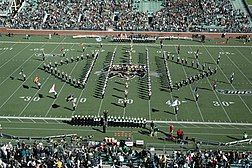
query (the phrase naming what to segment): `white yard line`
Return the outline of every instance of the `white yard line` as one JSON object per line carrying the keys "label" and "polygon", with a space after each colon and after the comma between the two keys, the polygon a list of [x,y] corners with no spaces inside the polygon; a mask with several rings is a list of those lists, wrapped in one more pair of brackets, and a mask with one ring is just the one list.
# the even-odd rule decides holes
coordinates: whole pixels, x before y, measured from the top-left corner
{"label": "white yard line", "polygon": [[101,99],[100,106],[99,104],[98,116],[100,115],[101,109],[103,102],[104,99]]}
{"label": "white yard line", "polygon": [[10,59],[4,63],[4,64],[0,66],[0,69],[12,60],[17,56],[28,47],[32,44],[29,44],[21,50],[13,56],[11,56],[11,59]]}
{"label": "white yard line", "polygon": [[[223,109],[225,114],[227,117],[229,121],[230,123],[231,121],[230,116],[228,114],[226,110],[222,104],[223,103],[220,103],[222,108]],[[213,91],[213,92],[215,95],[218,101],[221,102],[221,101],[216,92],[217,91]],[[207,80],[210,86],[212,87],[212,86],[208,77],[207,76]],[[207,48],[203,45],[206,51],[208,52]],[[190,48],[192,52],[192,48],[190,46]]]}
{"label": "white yard line", "polygon": [[[59,44],[59,43],[64,45],[64,44],[68,45],[75,44],[81,44],[78,42],[66,42],[62,43],[58,42],[45,42],[47,41],[34,42],[16,41],[0,41],[0,43],[6,43],[23,44],[29,43],[34,44]],[[133,45],[138,46],[159,46],[161,45],[157,43],[151,44],[136,43]],[[223,45],[222,47],[238,47],[245,48],[249,48],[252,46],[236,45],[226,45],[228,46]],[[116,43],[111,43],[110,42],[102,44],[105,46],[114,46],[115,44]],[[203,45],[199,45],[195,44],[196,45],[191,44],[191,45],[182,44],[179,46],[191,46],[191,47],[195,46],[198,47]],[[123,46],[131,44],[129,43],[118,43],[115,45],[119,45]],[[87,45],[99,45],[101,44],[95,43],[84,43]],[[162,46],[177,46],[177,44],[165,44]],[[219,47],[219,45],[204,45],[207,47]]]}
{"label": "white yard line", "polygon": [[[18,69],[19,71],[22,66],[23,68],[23,65],[31,59],[35,54],[34,52],[28,59],[27,59],[17,68],[7,77],[6,76],[5,80],[3,80],[0,84],[0,86],[6,81],[8,80],[10,76],[12,76]],[[43,44],[42,48],[44,46]]]}
{"label": "white yard line", "polygon": [[[23,85],[26,81],[23,81],[19,87],[10,95],[7,99],[0,107],[0,110],[11,98]],[[38,68],[42,65],[43,61],[40,65],[39,63],[39,66],[33,70],[33,71],[27,78],[27,79],[30,78],[37,69]],[[60,44],[54,49],[55,50]],[[63,41],[65,38],[62,40]]]}
{"label": "white yard line", "polygon": [[[45,117],[46,117],[52,108],[52,106],[56,101],[58,99],[54,99],[53,102],[46,113]],[[72,75],[73,72],[77,65],[78,65],[79,61],[77,62],[76,62],[69,75]],[[64,82],[64,83],[60,90],[59,91],[57,96],[59,96],[61,92],[65,86],[67,82]],[[71,48],[74,46],[73,44]]]}
{"label": "white yard line", "polygon": [[[169,69],[168,63],[166,59],[164,59],[164,64],[165,64],[165,66],[167,68],[167,71],[166,72],[169,72],[169,74],[166,75],[169,75],[170,74],[170,70]],[[177,114],[175,114],[175,108],[173,107],[173,111],[174,111],[175,119],[178,120],[178,118],[177,118]],[[171,101],[173,102],[173,95],[172,95],[172,92],[170,92]],[[161,54],[163,54],[163,50],[161,50]],[[168,80],[169,80],[169,77],[167,76]],[[172,78],[170,77],[170,78]],[[171,75],[170,75],[171,76]],[[169,82],[169,81],[168,81]],[[178,112],[179,113],[179,112]]]}
{"label": "white yard line", "polygon": [[[226,53],[226,57],[231,61],[229,62],[233,62],[232,63],[239,71],[246,79],[252,86],[252,83],[247,77],[241,70],[234,62]],[[223,49],[219,47],[221,50],[221,51],[225,51]]]}
{"label": "white yard line", "polygon": [[252,61],[251,61],[240,51],[235,47],[235,48],[240,54],[243,58],[245,58],[252,66]]}
{"label": "white yard line", "polygon": [[[238,93],[238,96],[248,110],[252,115],[252,112],[245,102]],[[218,71],[219,69],[227,80],[228,81],[230,80],[228,78],[223,71],[217,63]],[[215,63],[215,61],[211,54],[205,46],[203,45],[208,54],[212,59],[214,61]],[[231,85],[233,89],[235,89],[232,83]]]}
{"label": "white yard line", "polygon": [[[197,101],[195,101],[196,105],[201,117],[202,121],[204,121],[204,120],[201,110]],[[191,92],[190,92],[192,95],[194,99],[195,97],[193,93],[193,90],[191,84],[189,84],[189,85]],[[184,73],[186,77],[187,79],[188,77],[188,76],[183,65],[181,65]],[[176,48],[175,49],[176,51]]]}
{"label": "white yard line", "polygon": [[[147,73],[148,77],[147,75],[148,79],[148,83],[149,82],[148,84],[148,88],[151,92],[152,90],[151,89],[151,85],[150,70],[149,55],[149,51],[146,46],[147,53],[146,54],[146,58],[148,70],[148,75]],[[149,120],[151,120],[151,104],[150,106],[151,102],[149,98],[148,103],[149,116]],[[150,83],[150,86],[149,84]]]}
{"label": "white yard line", "polygon": [[[84,86],[84,87],[81,92],[77,100],[76,107],[78,107],[78,105],[80,101],[80,100],[82,97],[82,95],[86,87],[87,82],[88,80],[87,80],[85,85]],[[89,68],[93,68],[91,69],[93,70],[94,67],[96,62],[95,60],[96,54],[100,54],[100,52],[97,53],[96,51],[95,56],[92,61],[92,63],[91,63]],[[89,78],[88,79],[90,80],[90,76],[92,71],[91,70],[89,75],[87,72],[85,75],[86,76],[84,77],[89,76]],[[73,111],[72,113],[72,117],[74,115],[75,111]],[[98,60],[98,55],[97,58]]]}
{"label": "white yard line", "polygon": [[[40,90],[37,90],[35,94],[33,95],[31,99],[22,110],[19,114],[18,116],[21,116],[26,109],[37,95]],[[49,78],[50,78],[51,74],[49,74],[47,78],[46,78],[41,86],[42,87],[45,85]],[[56,48],[55,48],[50,52],[52,53],[54,51],[59,47],[57,45]],[[42,63],[39,65],[40,66]]]}
{"label": "white yard line", "polygon": [[149,112],[149,120],[151,120],[151,109],[150,100],[148,100],[148,104]]}

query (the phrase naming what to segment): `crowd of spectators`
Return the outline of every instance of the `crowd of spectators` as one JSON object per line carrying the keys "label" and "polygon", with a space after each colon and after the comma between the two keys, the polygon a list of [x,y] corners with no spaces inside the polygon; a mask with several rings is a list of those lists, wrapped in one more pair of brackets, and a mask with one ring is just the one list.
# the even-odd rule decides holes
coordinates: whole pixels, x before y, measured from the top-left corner
{"label": "crowd of spectators", "polygon": [[133,1],[126,0],[114,1],[92,0],[68,0],[64,1],[58,0],[26,0],[24,8],[14,16],[11,16],[5,20],[5,25],[15,28],[56,29],[105,30],[110,29],[127,31],[132,30],[161,31],[208,31],[211,26],[221,27],[222,31],[229,32],[247,32],[251,31],[250,18],[241,9],[234,9],[230,1],[231,0],[183,0],[175,1],[165,0],[165,7],[158,11],[153,13],[135,11],[133,7]]}
{"label": "crowd of spectators", "polygon": [[0,13],[5,12],[10,8],[10,2],[6,0],[2,0],[4,1],[0,1]]}
{"label": "crowd of spectators", "polygon": [[19,168],[23,167],[34,168],[74,168],[101,167],[105,165],[115,166],[119,167],[123,165],[130,167],[152,168],[185,167],[229,167],[232,165],[247,167],[251,166],[252,160],[252,152],[243,152],[233,151],[225,152],[218,150],[214,151],[210,150],[206,151],[202,151],[198,148],[190,151],[174,151],[158,153],[156,151],[148,149],[129,147],[124,144],[113,139],[113,141],[107,141],[112,138],[106,138],[104,141],[100,142],[90,140],[84,140],[76,137],[69,140],[64,139],[58,140],[51,140],[47,142],[43,141],[36,141],[27,143],[19,141],[15,143],[6,143],[0,145],[0,168]]}

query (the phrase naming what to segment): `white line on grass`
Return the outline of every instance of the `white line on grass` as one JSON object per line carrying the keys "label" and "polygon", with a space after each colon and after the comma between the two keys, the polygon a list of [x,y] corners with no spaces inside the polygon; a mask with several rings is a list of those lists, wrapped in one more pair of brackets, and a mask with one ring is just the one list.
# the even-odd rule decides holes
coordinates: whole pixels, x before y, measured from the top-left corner
{"label": "white line on grass", "polygon": [[[23,81],[19,87],[10,95],[7,99],[0,107],[0,110],[11,98],[23,85],[26,81]],[[27,79],[30,78],[37,69],[38,68],[43,64],[41,63],[42,64],[38,64],[40,65],[36,68],[34,70],[27,78]],[[55,50],[59,45],[54,49]],[[62,40],[63,41],[65,38]]]}
{"label": "white line on grass", "polygon": [[9,122],[12,122],[7,118],[5,119]]}
{"label": "white line on grass", "polygon": [[[19,114],[18,116],[21,116],[26,109],[30,104],[36,96],[40,90],[37,90],[35,94],[33,95],[31,99],[22,110]],[[47,78],[45,80],[41,86],[42,87],[45,85],[51,75],[50,73]],[[55,47],[51,52],[51,53],[57,49],[59,45]],[[42,65],[42,63],[40,63],[40,65],[38,67]],[[35,71],[37,69],[36,67]]]}
{"label": "white line on grass", "polygon": [[[149,88],[148,93],[149,95],[149,89],[151,92],[151,83],[150,72],[150,68],[149,57],[149,53],[148,53],[149,51],[146,46],[146,52],[147,50],[146,57],[147,64],[148,70],[148,77],[147,75],[148,78],[148,82],[150,82],[150,83],[146,83],[148,84],[148,90]],[[148,103],[149,116],[149,120],[151,120],[151,105],[150,104],[151,102],[149,98]],[[150,79],[150,81],[149,80]]]}
{"label": "white line on grass", "polygon": [[103,102],[104,99],[102,99],[100,103],[98,113],[98,117],[100,115],[101,109]]}
{"label": "white line on grass", "polygon": [[[222,108],[224,111],[224,112],[226,115],[229,121],[230,123],[231,121],[230,116],[228,114],[226,110],[222,104],[223,103],[220,103]],[[221,102],[220,99],[215,91],[213,91],[213,92],[218,100],[220,102]],[[208,77],[207,76],[207,80],[210,86],[211,88],[212,86]],[[207,48],[203,45],[203,46],[207,52],[208,52]],[[190,46],[191,51],[193,51],[191,47]]]}
{"label": "white line on grass", "polygon": [[11,56],[11,59],[10,59],[4,63],[4,64],[0,66],[0,69],[12,60],[14,59],[12,58],[14,58],[18,55],[28,47],[32,44],[29,44],[21,50],[13,56]]}
{"label": "white line on grass", "polygon": [[[53,104],[55,103],[57,99],[54,99],[53,102],[49,108],[45,116],[47,116],[51,109]],[[74,70],[78,64],[80,62],[76,62],[70,73],[71,76]],[[59,92],[58,93],[58,97],[66,84],[66,82],[64,82],[64,83]],[[73,46],[70,48],[73,48],[74,44]]]}
{"label": "white line on grass", "polygon": [[[165,66],[167,69],[166,72],[169,72],[170,73],[169,67],[168,67],[168,63],[166,59],[164,59],[164,64],[165,64]],[[176,120],[178,120],[178,118],[177,118],[177,114],[175,114],[175,108],[173,106],[174,114],[175,114],[175,118],[176,118]],[[172,95],[172,91],[170,92],[170,96],[173,103],[173,95]],[[167,76],[168,80],[169,80],[169,77]],[[163,50],[160,52],[163,53]],[[167,75],[169,75],[168,73]],[[170,78],[171,78],[171,77]],[[168,81],[169,82],[169,81]]]}
{"label": "white line on grass", "polygon": [[[59,44],[59,42],[48,42],[44,41],[43,43],[43,41],[39,42],[28,42],[22,41],[24,42],[20,41],[18,42],[16,41],[0,41],[0,43],[12,43],[23,44],[27,43],[36,44]],[[160,45],[156,43],[154,44],[136,43],[133,45],[140,46],[160,46]],[[224,45],[221,47],[238,47],[245,48],[249,48],[252,46],[234,45],[224,46]],[[78,42],[63,42],[65,43],[60,43],[64,45],[64,44],[68,45],[75,44],[81,44]],[[198,47],[202,45],[193,44],[189,45],[185,44],[181,44],[180,46],[189,46],[194,47],[194,46]],[[114,43],[105,43],[102,45],[107,46],[113,46],[116,44]],[[117,43],[116,45],[126,46],[130,44],[131,43]],[[95,43],[84,43],[87,45],[99,45],[101,44]],[[211,45],[204,45],[207,47],[217,47],[220,45],[213,45],[209,44]],[[164,44],[164,46],[177,46],[177,44]]]}
{"label": "white line on grass", "polygon": [[[226,54],[227,58],[231,61],[229,62],[233,62],[232,63],[240,72],[246,79],[252,86],[252,83],[247,77],[241,70],[234,62],[231,58],[230,60],[230,57],[227,55]],[[219,47],[222,51],[223,51],[223,49]]]}
{"label": "white line on grass", "polygon": [[[88,80],[86,81],[85,88],[83,88],[77,100],[78,100],[76,104],[76,107],[78,107],[78,105],[80,101],[80,100],[82,97],[82,95],[86,87],[87,82],[92,79],[90,79],[91,72],[90,72]],[[94,60],[95,61],[94,59],[96,58],[94,57],[91,64],[89,65],[93,66],[92,69],[93,71],[95,64]],[[73,111],[72,113],[72,117],[74,115],[75,111]],[[100,49],[98,53],[100,56]],[[96,51],[95,56],[97,53]],[[85,76],[87,75],[86,73]],[[91,68],[90,66],[89,68]],[[98,57],[97,58],[98,60]]]}
{"label": "white line on grass", "polygon": [[252,63],[241,51],[239,51],[235,46],[235,49],[239,52],[241,56],[245,58],[251,65]]}
{"label": "white line on grass", "polygon": [[[197,101],[195,101],[196,105],[201,117],[201,118],[203,122],[204,120],[201,110]],[[191,92],[189,92],[193,95],[193,99],[195,97],[193,93],[193,90],[191,84],[189,84],[189,85]],[[188,77],[188,76],[183,65],[182,64],[182,68],[184,73],[186,77],[187,79]],[[175,49],[176,51],[176,48]]]}
{"label": "white line on grass", "polygon": [[34,53],[27,59],[17,68],[4,80],[0,83],[0,87],[6,80],[8,80],[10,76],[11,76],[18,70],[27,62],[36,54]]}
{"label": "white line on grass", "polygon": [[[249,111],[252,115],[252,112],[245,102],[238,93],[238,96],[242,102],[243,102],[245,106]],[[217,63],[218,68],[222,73],[227,80],[229,81],[228,77],[227,77],[218,64]],[[215,61],[211,54],[205,46],[203,45],[206,50],[208,54],[213,60],[214,61]],[[235,89],[232,83],[231,85],[233,89]],[[222,107],[222,102],[221,105]]]}
{"label": "white line on grass", "polygon": [[[52,108],[52,105],[55,103],[57,99],[54,99],[53,102],[46,113],[45,116],[46,117]],[[58,93],[58,97],[59,95],[65,86],[66,84],[66,82],[64,82],[63,86],[61,88]],[[70,76],[78,64],[80,62],[77,62],[71,71],[70,74]]]}

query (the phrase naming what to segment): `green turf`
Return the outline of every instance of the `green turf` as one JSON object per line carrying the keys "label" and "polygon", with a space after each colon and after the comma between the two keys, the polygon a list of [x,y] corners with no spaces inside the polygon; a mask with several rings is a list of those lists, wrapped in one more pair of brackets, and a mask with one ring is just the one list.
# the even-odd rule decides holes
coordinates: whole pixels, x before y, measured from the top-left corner
{"label": "green turf", "polygon": [[[23,38],[23,36],[7,37],[2,36],[0,40],[0,90],[1,94],[0,101],[0,116],[69,117],[73,115],[102,115],[103,110],[108,110],[110,115],[114,116],[137,117],[142,117],[150,120],[165,121],[169,120],[176,121],[233,122],[252,122],[252,96],[225,95],[212,91],[211,86],[213,80],[218,79],[218,89],[251,90],[252,82],[252,72],[251,43],[244,44],[238,39],[229,40],[229,45],[216,45],[221,39],[207,41],[203,44],[197,42],[184,40],[166,40],[163,50],[168,52],[177,57],[176,46],[181,43],[181,49],[180,58],[188,58],[189,64],[194,58],[193,52],[200,49],[199,61],[209,66],[219,68],[217,74],[182,88],[171,93],[166,90],[157,74],[166,78],[165,70],[166,66],[158,42],[154,44],[133,44],[134,51],[132,55],[133,63],[146,63],[146,56],[145,49],[149,49],[151,83],[152,87],[152,96],[149,102],[141,97],[145,94],[142,89],[146,86],[145,80],[137,77],[130,80],[128,97],[133,102],[124,109],[120,101],[124,96],[124,86],[125,80],[118,77],[109,79],[104,100],[95,97],[100,72],[103,68],[107,58],[117,46],[114,65],[129,59],[127,51],[131,46],[126,43],[111,43],[108,39],[104,39],[102,50],[88,80],[85,90],[78,89],[65,83],[40,69],[43,63],[37,55],[42,52],[37,50],[44,48],[45,54],[60,54],[60,48],[68,49],[66,57],[82,55],[82,48],[80,44],[84,43],[87,48],[84,55],[89,54],[100,48],[94,39],[72,39],[71,37],[55,36],[50,40],[43,36],[34,36],[29,40]],[[68,133],[77,133],[84,136],[91,133],[98,139],[107,136],[113,136],[116,130],[132,131],[131,129],[115,128],[109,128],[109,133],[105,135],[88,127],[76,127],[52,121],[24,121],[16,119],[7,120],[2,118],[0,122],[5,133],[23,136],[43,136]],[[184,129],[187,136],[225,142],[232,140],[230,137],[240,138],[245,130],[250,136],[252,132],[252,126],[227,126],[209,125],[177,124],[176,129],[180,127]],[[189,76],[196,74],[200,71],[180,65],[168,60],[167,64],[173,83],[182,80]],[[76,62],[58,67],[58,69],[62,70],[73,77],[79,78],[88,61],[85,57],[83,61]],[[71,110],[71,104],[65,101],[65,97],[72,92],[79,100],[76,112]],[[138,133],[139,129],[133,129],[133,135],[137,139],[143,139],[150,143],[162,143],[164,142]],[[174,109],[165,103],[169,100],[178,99],[185,102],[180,105],[179,114],[174,116]],[[40,76],[43,88],[36,90],[32,81],[35,76]],[[54,83],[59,94],[57,99],[52,99],[48,91]],[[22,67],[28,78],[24,83],[18,79]],[[194,88],[199,87],[200,97],[198,103],[194,101]],[[63,58],[56,56],[54,57],[47,57],[46,62],[58,62]],[[235,79],[233,85],[229,84],[228,79],[232,72],[235,72]],[[220,51],[222,52],[220,65],[214,64]],[[167,124],[159,124],[162,130],[167,131]],[[56,104],[60,107],[54,108],[52,104]],[[43,94],[44,98],[39,98],[39,94]],[[10,79],[10,75],[16,79]],[[23,87],[28,85],[28,89]]]}
{"label": "green turf", "polygon": [[248,5],[252,5],[252,0],[247,0]]}

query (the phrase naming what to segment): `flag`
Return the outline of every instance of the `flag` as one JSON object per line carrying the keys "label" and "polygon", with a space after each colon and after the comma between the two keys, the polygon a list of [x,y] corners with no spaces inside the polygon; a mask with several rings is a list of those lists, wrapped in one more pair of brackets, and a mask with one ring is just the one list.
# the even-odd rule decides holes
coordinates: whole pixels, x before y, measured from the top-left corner
{"label": "flag", "polygon": [[49,91],[49,93],[56,93],[55,86],[55,85],[54,83]]}
{"label": "flag", "polygon": [[96,38],[96,42],[101,42],[102,40],[102,38],[100,36]]}
{"label": "flag", "polygon": [[181,104],[182,103],[178,100],[176,99],[173,101],[169,100],[168,102],[167,100],[167,104],[171,107],[175,107]]}

